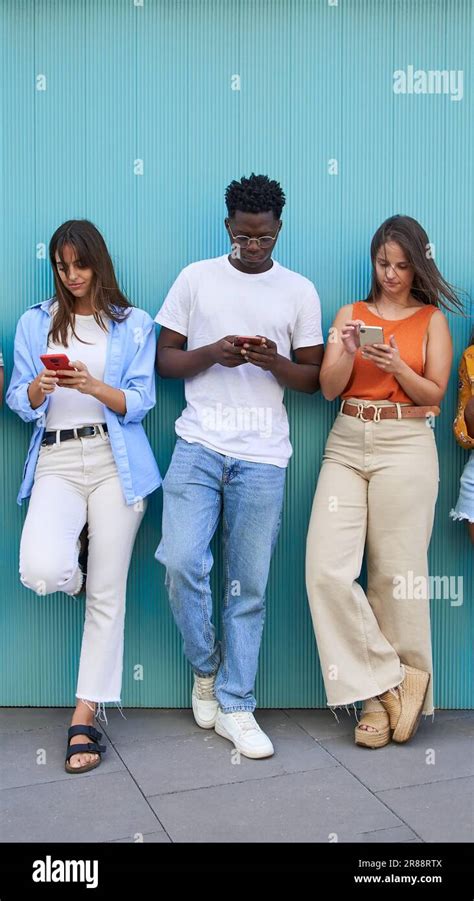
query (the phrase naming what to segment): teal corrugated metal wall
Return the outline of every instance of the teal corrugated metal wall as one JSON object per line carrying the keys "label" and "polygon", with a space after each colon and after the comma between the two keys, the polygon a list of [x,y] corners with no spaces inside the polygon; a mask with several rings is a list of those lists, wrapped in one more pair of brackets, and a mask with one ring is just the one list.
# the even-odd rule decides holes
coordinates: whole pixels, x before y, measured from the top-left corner
{"label": "teal corrugated metal wall", "polygon": [[[103,230],[123,286],[134,303],[155,314],[178,271],[191,261],[225,252],[223,192],[229,181],[253,170],[280,179],[288,198],[277,259],[314,280],[321,297],[326,330],[338,305],[363,297],[368,286],[370,236],[383,219],[397,211],[419,218],[435,245],[437,262],[448,279],[472,292],[473,0],[221,0],[3,0],[1,6],[2,190],[1,279],[2,344],[10,377],[15,323],[25,307],[51,294],[52,279],[42,249],[59,223],[71,217],[89,217]],[[325,706],[325,698],[303,584],[305,535],[320,458],[336,407],[320,398],[289,394],[287,400],[295,450],[288,476],[284,521],[271,572],[266,623],[257,688],[259,706]],[[2,705],[69,705],[73,704],[84,607],[62,594],[40,598],[20,587],[17,562],[19,538],[26,510],[15,505],[30,429],[6,409],[2,411],[2,575],[1,579]],[[463,601],[435,599],[432,604],[436,669],[435,704],[442,707],[472,707],[473,555],[464,526],[448,521],[465,457],[450,435],[456,396],[455,371],[436,428],[442,476],[431,555],[431,573],[463,580]],[[124,706],[188,706],[190,677],[163,590],[163,570],[152,557],[160,536],[161,496],[155,493],[138,538],[129,579],[123,690]],[[146,422],[161,469],[166,470],[174,442],[173,423],[183,403],[182,385],[160,382],[156,408]],[[425,70],[464,71],[463,99],[441,94],[394,94],[393,71],[411,66]],[[457,359],[468,340],[470,318],[450,316]],[[222,570],[217,562],[212,580],[217,594]],[[337,160],[338,174],[328,174],[329,160]]]}

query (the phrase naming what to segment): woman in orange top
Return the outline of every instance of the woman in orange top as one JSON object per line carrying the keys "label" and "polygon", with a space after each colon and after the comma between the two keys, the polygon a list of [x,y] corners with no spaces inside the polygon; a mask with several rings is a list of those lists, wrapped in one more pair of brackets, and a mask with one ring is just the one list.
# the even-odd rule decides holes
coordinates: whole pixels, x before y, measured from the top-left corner
{"label": "woman in orange top", "polygon": [[469,345],[463,353],[459,367],[458,400],[457,414],[453,426],[454,433],[457,441],[463,449],[470,450],[470,454],[462,474],[460,492],[456,507],[449,513],[454,520],[466,520],[472,542],[474,545],[474,328]]}
{"label": "woman in orange top", "polygon": [[[329,706],[336,707],[363,701],[363,715],[355,730],[355,743],[377,748],[391,741],[406,742],[415,732],[422,714],[433,712],[432,669],[427,558],[438,488],[438,464],[433,425],[447,386],[452,360],[452,347],[447,321],[439,306],[462,307],[457,295],[443,278],[430,254],[428,236],[417,221],[407,216],[393,216],[381,225],[371,241],[372,283],[367,299],[341,307],[330,331],[320,378],[321,390],[328,401],[341,395],[343,401],[327,442],[314,500],[308,535],[306,577],[309,600]],[[377,326],[383,330],[383,340],[361,346],[361,326]],[[357,583],[365,549],[367,562],[367,592]]]}

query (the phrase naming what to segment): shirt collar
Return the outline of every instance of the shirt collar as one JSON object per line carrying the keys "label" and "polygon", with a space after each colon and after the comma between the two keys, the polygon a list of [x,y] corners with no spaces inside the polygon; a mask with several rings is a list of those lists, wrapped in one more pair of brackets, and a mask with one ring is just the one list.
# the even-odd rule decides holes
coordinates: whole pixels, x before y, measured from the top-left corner
{"label": "shirt collar", "polygon": [[53,297],[52,297],[48,299],[47,300],[38,302],[34,304],[30,305],[29,309],[40,308],[45,311],[49,311],[50,307],[53,302],[55,298]]}

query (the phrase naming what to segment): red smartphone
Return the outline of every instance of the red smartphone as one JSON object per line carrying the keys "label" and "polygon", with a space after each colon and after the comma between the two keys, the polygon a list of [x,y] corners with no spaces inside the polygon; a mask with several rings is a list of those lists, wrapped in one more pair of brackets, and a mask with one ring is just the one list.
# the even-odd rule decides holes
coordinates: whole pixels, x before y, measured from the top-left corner
{"label": "red smartphone", "polygon": [[234,336],[234,346],[238,346],[242,347],[245,343],[253,345],[262,345],[262,338],[255,336]]}
{"label": "red smartphone", "polygon": [[40,358],[46,368],[51,371],[64,370],[68,370],[72,372],[76,372],[73,366],[71,366],[68,356],[64,354],[47,354],[39,356]]}

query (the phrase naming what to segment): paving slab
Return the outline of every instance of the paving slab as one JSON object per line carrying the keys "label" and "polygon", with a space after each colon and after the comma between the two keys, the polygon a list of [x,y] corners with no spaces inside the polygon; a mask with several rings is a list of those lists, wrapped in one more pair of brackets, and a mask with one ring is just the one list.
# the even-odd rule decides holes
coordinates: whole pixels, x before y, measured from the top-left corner
{"label": "paving slab", "polygon": [[415,736],[409,742],[402,744],[391,743],[379,749],[369,749],[358,746],[344,738],[321,740],[321,744],[338,761],[374,792],[395,788],[452,779],[453,775],[461,777],[474,775],[474,719],[461,718],[421,723]]}
{"label": "paving slab", "polygon": [[276,752],[272,757],[259,760],[252,760],[237,753],[232,743],[217,735],[214,730],[201,730],[197,733],[144,742],[132,741],[119,741],[116,746],[125,765],[134,775],[146,796],[256,779],[267,778],[286,773],[333,767],[338,764],[327,752],[293,721],[280,712],[266,711],[266,715],[259,717],[261,725],[271,736]]}
{"label": "paving slab", "polygon": [[378,792],[377,796],[399,816],[412,827],[424,842],[472,843],[474,839],[474,779],[466,777]]}
{"label": "paving slab", "polygon": [[2,815],[0,827],[0,840],[6,842],[103,842],[130,835],[163,831],[162,826],[130,775],[126,771],[99,775],[93,778],[94,771],[88,774],[72,775],[65,780],[2,790]]}
{"label": "paving slab", "polygon": [[173,842],[323,842],[336,841],[343,842],[360,841],[363,833],[402,826],[401,820],[342,767],[331,767],[322,769],[201,789],[159,795],[148,799]]}
{"label": "paving slab", "polygon": [[67,744],[67,730],[60,726],[51,728],[32,729],[20,732],[10,732],[2,734],[1,741],[2,766],[0,772],[0,784],[2,788],[8,788],[68,780],[72,778],[90,778],[125,769],[124,765],[110,743],[106,742],[106,749],[99,767],[84,774],[69,774],[63,769]]}

